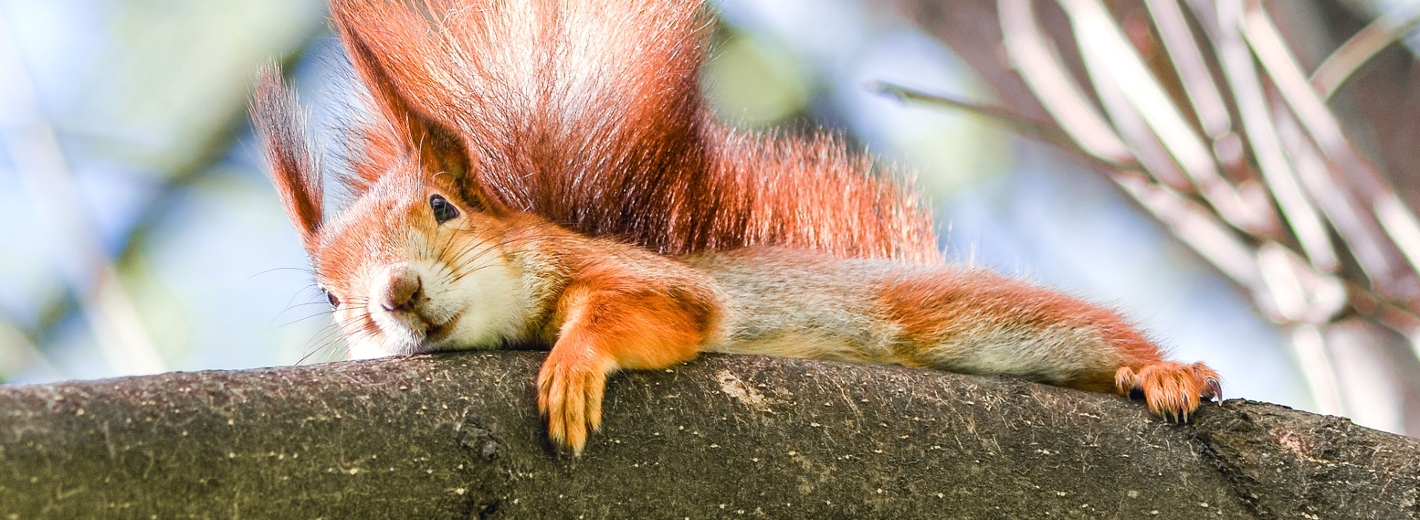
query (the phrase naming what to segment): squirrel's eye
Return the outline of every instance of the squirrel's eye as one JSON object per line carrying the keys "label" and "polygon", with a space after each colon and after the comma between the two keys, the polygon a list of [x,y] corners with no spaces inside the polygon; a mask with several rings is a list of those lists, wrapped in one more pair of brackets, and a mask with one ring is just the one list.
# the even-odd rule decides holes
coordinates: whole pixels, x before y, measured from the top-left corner
{"label": "squirrel's eye", "polygon": [[330,304],[334,308],[339,307],[340,301],[338,297],[329,291],[324,291]]}
{"label": "squirrel's eye", "polygon": [[430,199],[430,205],[437,222],[441,224],[459,216],[459,210],[442,196],[435,194]]}

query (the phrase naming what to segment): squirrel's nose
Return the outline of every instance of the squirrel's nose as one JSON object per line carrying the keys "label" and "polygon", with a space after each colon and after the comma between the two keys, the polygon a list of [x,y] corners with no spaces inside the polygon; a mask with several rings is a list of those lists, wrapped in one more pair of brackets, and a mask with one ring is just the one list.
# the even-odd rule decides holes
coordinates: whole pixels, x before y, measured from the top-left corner
{"label": "squirrel's nose", "polygon": [[418,275],[406,266],[402,266],[391,269],[389,273],[388,283],[381,297],[381,307],[385,310],[391,312],[413,310],[422,295],[422,281]]}

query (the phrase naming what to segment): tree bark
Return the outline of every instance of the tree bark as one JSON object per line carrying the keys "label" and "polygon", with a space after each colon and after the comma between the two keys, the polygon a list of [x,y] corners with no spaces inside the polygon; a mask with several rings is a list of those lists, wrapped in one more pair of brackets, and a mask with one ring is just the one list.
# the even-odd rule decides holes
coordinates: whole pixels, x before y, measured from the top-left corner
{"label": "tree bark", "polygon": [[604,422],[581,458],[557,453],[547,445],[530,385],[544,354],[528,352],[469,353],[238,371],[214,371],[0,388],[0,518],[542,518],[603,517],[940,518],[1145,517],[1168,518],[1414,518],[1420,515],[1420,441],[1357,427],[1348,421],[1238,400],[1202,408],[1191,425],[1166,424],[1122,397],[1073,391],[1006,378],[970,376],[917,369],[754,357],[708,356],[672,370],[621,374],[610,381]]}

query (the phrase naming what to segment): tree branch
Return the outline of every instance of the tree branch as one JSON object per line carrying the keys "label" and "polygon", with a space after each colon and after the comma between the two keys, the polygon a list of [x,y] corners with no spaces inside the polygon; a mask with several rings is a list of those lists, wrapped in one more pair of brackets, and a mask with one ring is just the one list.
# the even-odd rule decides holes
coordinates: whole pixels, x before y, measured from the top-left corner
{"label": "tree branch", "polygon": [[1239,400],[1203,408],[1189,427],[1162,423],[1125,399],[1000,378],[968,376],[926,370],[754,357],[708,356],[671,371],[625,373],[611,380],[603,426],[580,459],[551,452],[536,416],[531,383],[543,353],[498,351],[239,371],[215,371],[0,388],[0,513],[26,518],[135,517],[427,518],[510,517],[707,517],[753,515],[773,517],[1018,518],[1071,515],[1089,517],[1276,517],[1304,511],[1325,518],[1420,517],[1420,441],[1357,427],[1345,420]]}

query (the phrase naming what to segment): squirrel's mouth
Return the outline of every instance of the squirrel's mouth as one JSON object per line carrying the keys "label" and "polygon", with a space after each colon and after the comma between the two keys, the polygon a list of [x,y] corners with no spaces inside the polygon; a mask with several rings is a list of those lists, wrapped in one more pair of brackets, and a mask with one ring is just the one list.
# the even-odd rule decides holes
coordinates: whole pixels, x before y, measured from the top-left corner
{"label": "squirrel's mouth", "polygon": [[459,313],[440,324],[435,325],[431,324],[425,329],[425,337],[422,343],[420,351],[432,351],[437,350],[436,345],[449,337],[457,327],[459,320],[463,313]]}

